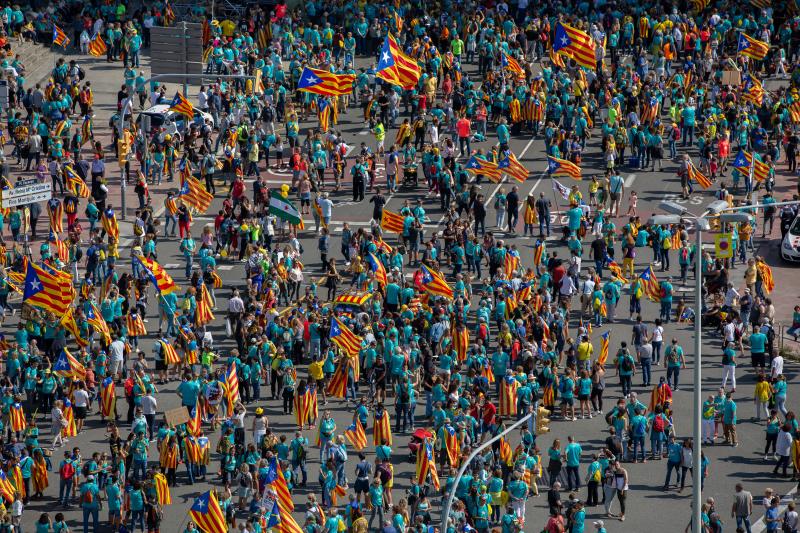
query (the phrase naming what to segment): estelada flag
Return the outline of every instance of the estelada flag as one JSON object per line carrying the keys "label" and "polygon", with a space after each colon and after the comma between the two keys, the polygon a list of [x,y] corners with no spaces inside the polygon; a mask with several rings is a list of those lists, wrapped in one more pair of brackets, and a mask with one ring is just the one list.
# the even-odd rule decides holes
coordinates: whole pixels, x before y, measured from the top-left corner
{"label": "estelada flag", "polygon": [[453,348],[456,353],[458,362],[462,362],[466,360],[468,350],[470,341],[469,331],[464,324],[456,325],[454,322],[451,334],[452,338]]}
{"label": "estelada flag", "polygon": [[561,54],[566,55],[575,60],[578,65],[591,70],[596,69],[595,43],[591,36],[585,32],[571,26],[561,23],[557,23],[555,30],[555,37],[553,41],[553,50]]}
{"label": "estelada flag", "polygon": [[195,499],[194,503],[188,512],[190,516],[200,529],[206,533],[228,533],[228,528],[224,513],[221,509],[214,491],[207,491]]}
{"label": "estelada flag", "polygon": [[83,364],[78,361],[75,357],[71,355],[66,347],[62,349],[62,350],[53,367],[53,372],[62,377],[74,379],[85,379],[86,374],[86,370]]}
{"label": "estelada flag", "polygon": [[367,441],[365,430],[358,417],[355,417],[355,421],[345,430],[344,435],[350,442],[357,451],[361,451],[366,447]]}
{"label": "estelada flag", "polygon": [[447,456],[451,467],[456,468],[459,462],[461,450],[457,432],[451,425],[446,425],[444,433],[444,442],[447,452]]}
{"label": "estelada flag", "polygon": [[113,238],[115,242],[119,242],[119,225],[114,211],[111,208],[104,210],[101,216],[101,221],[103,228],[110,238]]}
{"label": "estelada flag", "polygon": [[529,172],[527,168],[518,161],[514,154],[509,152],[507,156],[499,161],[497,167],[509,176],[520,182],[524,182],[528,178]]}
{"label": "estelada flag", "polygon": [[160,295],[165,295],[177,290],[177,286],[171,277],[155,260],[140,256],[134,255],[132,258],[133,263],[143,269],[148,278],[156,288]]}
{"label": "estelada flag", "polygon": [[20,403],[16,402],[9,407],[9,417],[11,430],[15,432],[21,432],[25,430],[27,426],[26,418],[23,406]]}
{"label": "estelada flag", "polygon": [[[363,342],[362,338],[357,336],[342,322],[338,318],[333,317],[330,328],[329,338],[347,354],[352,357],[357,357],[360,351]],[[358,374],[354,377],[358,381]]]}
{"label": "estelada flag", "polygon": [[386,286],[388,282],[385,268],[382,262],[376,257],[372,253],[368,253],[366,259],[375,278],[381,286]]}
{"label": "estelada flag", "polygon": [[83,180],[74,170],[70,165],[64,165],[63,170],[66,180],[66,188],[78,197],[81,198],[87,198],[91,195],[91,191]]}
{"label": "estelada flag", "polygon": [[309,423],[312,418],[312,392],[310,388],[306,388],[305,392],[301,394],[296,394],[294,400],[295,417],[298,428],[302,428]]}
{"label": "estelada flag", "polygon": [[548,156],[548,173],[552,176],[568,176],[576,180],[581,180],[582,176],[580,167],[570,161],[558,158],[552,156]]}
{"label": "estelada flag", "polygon": [[342,96],[351,94],[353,90],[354,74],[336,74],[323,70],[305,66],[298,81],[297,89],[304,92],[308,92],[324,96]]}
{"label": "estelada flag", "polygon": [[403,234],[404,224],[404,218],[403,216],[384,209],[382,213],[381,224],[381,228],[386,231],[399,234]]}
{"label": "estelada flag", "polygon": [[115,409],[116,399],[114,378],[110,376],[102,380],[100,391],[100,409],[102,417],[109,419],[115,414]]}
{"label": "estelada flag", "polygon": [[424,289],[433,294],[451,299],[453,298],[453,290],[447,283],[440,273],[429,268],[423,264],[420,268],[422,275],[422,285]]}
{"label": "estelada flag", "polygon": [[180,92],[176,92],[176,93],[172,101],[171,101],[169,110],[183,115],[191,120],[194,114],[194,110],[193,106]]}
{"label": "estelada flag", "polygon": [[600,354],[598,358],[598,363],[602,366],[604,366],[607,360],[609,354],[610,334],[610,330],[601,335],[601,345]]}
{"label": "estelada flag", "polygon": [[89,52],[92,56],[99,57],[104,56],[107,52],[107,46],[98,32],[90,41],[88,47]]}
{"label": "estelada flag", "polygon": [[400,86],[405,89],[411,89],[415,87],[419,80],[422,72],[416,60],[403,52],[396,40],[390,33],[385,38],[380,54],[380,58],[377,67],[376,77],[384,80],[391,84]]}
{"label": "estelada flag", "polygon": [[46,203],[50,225],[50,230],[57,235],[63,232],[63,205],[57,198],[53,198]]}
{"label": "estelada flag", "polygon": [[690,180],[694,181],[704,189],[708,189],[712,184],[711,180],[696,168],[690,161],[688,169],[688,176]]}
{"label": "estelada flag", "polygon": [[165,475],[159,472],[154,475],[153,479],[156,491],[158,503],[161,505],[169,505],[172,503],[170,491]]}
{"label": "estelada flag", "polygon": [[737,53],[756,60],[763,60],[766,56],[769,50],[769,44],[749,36],[743,32],[740,32],[739,35],[737,47]]}
{"label": "estelada flag", "polygon": [[508,70],[514,74],[520,76],[524,76],[524,71],[520,64],[515,59],[505,52],[501,50],[501,64],[503,68]]}
{"label": "estelada flag", "polygon": [[384,445],[392,446],[392,438],[391,425],[388,413],[388,411],[384,409],[382,415],[378,416],[377,410],[374,416],[373,429],[373,443],[375,446]]}
{"label": "estelada flag", "polygon": [[51,312],[56,316],[64,316],[73,301],[75,293],[72,283],[71,275],[50,269],[46,270],[36,265],[32,261],[28,261],[26,271],[24,283],[23,302]]}
{"label": "estelada flag", "polygon": [[511,416],[517,414],[517,408],[516,393],[520,383],[512,376],[507,375],[502,378],[500,393],[500,399],[499,412],[501,416]]}

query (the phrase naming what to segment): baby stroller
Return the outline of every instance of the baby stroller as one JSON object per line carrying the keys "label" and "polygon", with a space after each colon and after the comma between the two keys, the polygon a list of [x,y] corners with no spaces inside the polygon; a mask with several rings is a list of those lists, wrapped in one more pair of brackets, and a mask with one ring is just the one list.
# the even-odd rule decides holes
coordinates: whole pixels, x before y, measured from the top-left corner
{"label": "baby stroller", "polygon": [[403,186],[415,186],[418,184],[417,163],[412,162],[404,165],[403,170]]}

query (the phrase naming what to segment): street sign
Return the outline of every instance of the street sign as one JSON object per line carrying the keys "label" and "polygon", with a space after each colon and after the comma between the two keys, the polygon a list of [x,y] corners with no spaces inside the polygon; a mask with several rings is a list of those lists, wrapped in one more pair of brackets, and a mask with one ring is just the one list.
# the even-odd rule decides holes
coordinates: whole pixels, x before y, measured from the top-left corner
{"label": "street sign", "polygon": [[26,185],[2,191],[2,208],[10,208],[37,202],[46,201],[52,198],[52,187],[51,183],[34,183],[36,184]]}

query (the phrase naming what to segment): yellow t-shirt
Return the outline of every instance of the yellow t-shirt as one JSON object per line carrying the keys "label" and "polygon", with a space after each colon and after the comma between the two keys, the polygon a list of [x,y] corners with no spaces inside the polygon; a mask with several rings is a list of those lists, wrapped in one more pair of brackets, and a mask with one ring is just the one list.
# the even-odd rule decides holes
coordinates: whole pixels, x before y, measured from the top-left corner
{"label": "yellow t-shirt", "polygon": [[578,360],[580,361],[584,361],[590,359],[593,353],[593,345],[589,342],[582,342],[577,346]]}
{"label": "yellow t-shirt", "polygon": [[324,375],[323,370],[323,365],[322,361],[316,361],[309,364],[308,371],[311,378],[318,381],[323,379]]}

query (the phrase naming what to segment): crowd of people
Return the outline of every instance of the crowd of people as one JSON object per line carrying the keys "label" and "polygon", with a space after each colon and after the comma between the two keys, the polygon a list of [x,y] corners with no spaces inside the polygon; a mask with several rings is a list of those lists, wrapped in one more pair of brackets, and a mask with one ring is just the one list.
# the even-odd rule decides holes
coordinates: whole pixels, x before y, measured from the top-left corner
{"label": "crowd of people", "polygon": [[[307,2],[301,8],[248,6],[237,18],[212,19],[201,5],[179,15],[202,24],[207,73],[243,75],[203,85],[186,110],[166,85],[149,81],[140,63],[154,26],[175,24],[174,8],[164,1],[134,10],[122,3],[73,3],[29,13],[5,6],[2,19],[9,103],[2,192],[15,187],[14,175],[52,184],[52,200],[0,210],[0,302],[3,324],[2,432],[5,438],[0,531],[58,533],[81,527],[65,519],[74,504],[82,508],[83,532],[98,531],[102,505],[113,529],[158,531],[177,484],[200,485],[185,531],[384,532],[426,532],[440,524],[443,497],[453,494],[446,532],[604,532],[610,519],[624,521],[637,462],[665,460],[664,491],[704,482],[710,471],[709,457],[693,457],[692,443],[673,409],[673,393],[694,385],[681,375],[692,352],[679,343],[675,329],[698,319],[719,337],[720,388],[703,403],[703,443],[740,445],[736,379],[755,382],[755,427],[766,432],[764,455],[778,477],[800,472],[800,429],[788,402],[788,378],[777,346],[772,271],[753,243],[772,234],[776,216],[783,238],[798,212],[795,205],[776,206],[776,181],[783,174],[796,179],[799,19],[795,2],[715,6],[693,1],[691,9],[570,2],[566,9],[520,1],[509,4]],[[655,224],[639,216],[637,192],[626,186],[620,169],[654,170],[676,169],[684,198],[713,197],[750,214],[748,222],[716,225],[714,231],[730,234],[732,253],[725,258],[695,247],[685,224]],[[92,86],[80,61],[60,58],[46,83],[26,86],[24,59],[13,55],[14,39],[52,40],[59,20],[72,20],[72,42],[55,45],[121,64],[121,83],[105,146]],[[551,221],[555,208],[544,192],[523,197],[519,185],[505,185],[487,199],[480,184],[497,180],[511,158],[510,141],[523,136],[543,143],[554,181],[589,162],[603,170],[556,192],[568,206],[564,223]],[[377,75],[388,34],[420,68],[420,78],[405,88]],[[119,227],[106,166],[116,159],[138,198],[131,230]],[[349,94],[323,97],[297,88],[305,67],[354,77]],[[334,208],[349,184],[353,202],[372,204],[372,224],[333,235]],[[61,313],[28,287],[43,276],[68,277],[74,289]],[[766,531],[798,531],[798,512],[767,493],[764,508]],[[158,103],[187,114],[179,127],[145,128],[132,117]],[[603,416],[608,434],[601,446],[582,445],[566,423]],[[553,50],[566,28],[586,32],[594,62]],[[392,445],[398,434],[408,438],[414,470],[404,493],[395,492],[395,469],[405,454]],[[752,495],[738,485],[731,514],[742,531],[751,531]],[[69,439],[104,425],[109,451],[70,446]],[[727,516],[710,497],[702,507],[703,532],[720,533]],[[367,143],[341,133],[353,107],[373,136]],[[531,413],[527,423],[473,457],[456,484],[456,473],[475,449]],[[387,197],[405,185],[419,197],[390,212]],[[741,46],[742,34],[771,46],[759,60]],[[158,261],[176,246],[185,268],[168,272]],[[224,280],[217,263],[242,262],[244,278]],[[343,428],[326,406],[345,401],[353,417]],[[678,289],[702,277],[703,300],[684,299]],[[267,413],[295,416],[296,432],[271,426]],[[631,322],[630,343],[599,329]],[[41,499],[59,510],[34,517],[23,509]],[[540,487],[546,491],[548,517],[530,512]],[[192,227],[217,199],[213,224]],[[442,213],[442,232],[431,231],[429,212]],[[270,171],[287,177],[283,188],[268,184]],[[762,88],[767,77],[786,81],[774,92]],[[799,307],[790,334],[800,331]]]}

